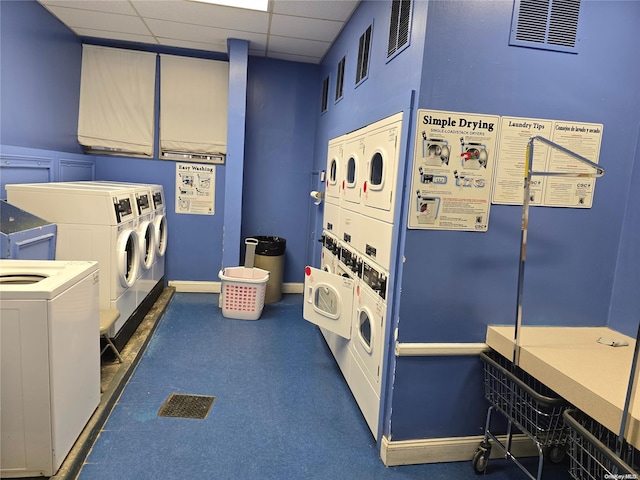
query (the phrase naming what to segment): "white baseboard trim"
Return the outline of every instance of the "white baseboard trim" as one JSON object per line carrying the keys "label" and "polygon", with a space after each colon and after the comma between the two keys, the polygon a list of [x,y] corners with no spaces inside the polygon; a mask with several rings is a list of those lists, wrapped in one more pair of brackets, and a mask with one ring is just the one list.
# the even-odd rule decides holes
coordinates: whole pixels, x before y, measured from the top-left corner
{"label": "white baseboard trim", "polygon": [[[175,288],[177,292],[200,293],[220,293],[221,289],[221,282],[203,281],[191,281],[169,280],[168,285]],[[282,288],[282,293],[287,294],[303,294],[303,283],[283,283]]]}
{"label": "white baseboard trim", "polygon": [[[393,466],[432,463],[467,461],[471,462],[473,456],[484,438],[483,436],[471,436],[467,437],[436,438],[400,441],[392,441],[383,436],[380,455],[383,462],[386,466]],[[524,435],[513,435],[511,452],[515,457],[538,456],[538,451],[531,439]],[[504,458],[501,448],[493,447],[491,453],[491,458]],[[506,441],[505,436],[497,436],[502,443]]]}
{"label": "white baseboard trim", "polygon": [[396,356],[444,356],[467,355],[477,355],[481,352],[489,350],[487,343],[397,343],[395,350]]}
{"label": "white baseboard trim", "polygon": [[201,281],[191,281],[169,280],[168,285],[175,288],[177,292],[200,293],[220,293],[221,289],[221,282]]}
{"label": "white baseboard trim", "polygon": [[282,293],[287,294],[302,294],[304,291],[304,284],[302,283],[283,283],[282,289]]}

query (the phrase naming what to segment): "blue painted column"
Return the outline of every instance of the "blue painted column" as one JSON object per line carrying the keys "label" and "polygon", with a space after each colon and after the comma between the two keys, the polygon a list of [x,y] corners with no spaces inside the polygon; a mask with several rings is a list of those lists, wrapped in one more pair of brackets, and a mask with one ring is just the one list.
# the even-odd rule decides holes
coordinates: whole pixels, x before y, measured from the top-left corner
{"label": "blue painted column", "polygon": [[228,124],[227,139],[227,153],[225,171],[225,192],[224,213],[222,267],[238,266],[240,259],[241,235],[242,203],[245,133],[247,86],[248,54],[248,42],[243,40],[228,39],[229,69]]}

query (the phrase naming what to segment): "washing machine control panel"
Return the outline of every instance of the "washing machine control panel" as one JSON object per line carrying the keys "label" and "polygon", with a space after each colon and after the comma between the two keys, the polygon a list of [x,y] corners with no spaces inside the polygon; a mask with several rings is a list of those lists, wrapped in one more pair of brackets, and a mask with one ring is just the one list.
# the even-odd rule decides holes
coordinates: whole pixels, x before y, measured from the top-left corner
{"label": "washing machine control panel", "polygon": [[322,237],[320,240],[323,246],[327,249],[333,254],[337,256],[339,254],[340,250],[337,240],[323,233]]}
{"label": "washing machine control panel", "polygon": [[346,248],[341,248],[340,259],[343,264],[355,274],[360,278],[362,274],[362,269],[363,263],[361,259],[354,253]]}
{"label": "washing machine control panel", "polygon": [[141,215],[145,214],[150,212],[151,205],[150,204],[149,195],[147,194],[136,194],[136,199],[138,210],[138,214]]}
{"label": "washing machine control panel", "polygon": [[163,206],[163,196],[162,192],[158,191],[153,194],[153,198],[154,208],[157,209]]}
{"label": "washing machine control panel", "polygon": [[362,267],[362,280],[383,299],[386,299],[387,282],[387,278],[386,274],[378,270],[365,262]]}
{"label": "washing machine control panel", "polygon": [[113,197],[115,212],[118,223],[122,223],[122,222],[131,218],[133,214],[133,211],[130,197]]}

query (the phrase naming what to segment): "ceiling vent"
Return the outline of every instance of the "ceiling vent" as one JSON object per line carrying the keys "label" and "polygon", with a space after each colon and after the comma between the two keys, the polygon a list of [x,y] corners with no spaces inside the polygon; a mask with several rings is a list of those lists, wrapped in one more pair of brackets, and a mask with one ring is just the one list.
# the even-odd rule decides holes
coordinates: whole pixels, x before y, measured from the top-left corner
{"label": "ceiling vent", "polygon": [[579,16],[581,4],[581,0],[515,0],[510,40],[509,45],[550,50],[577,54],[579,22]]}
{"label": "ceiling vent", "polygon": [[392,0],[388,45],[387,58],[391,58],[402,50],[409,44],[412,0]]}

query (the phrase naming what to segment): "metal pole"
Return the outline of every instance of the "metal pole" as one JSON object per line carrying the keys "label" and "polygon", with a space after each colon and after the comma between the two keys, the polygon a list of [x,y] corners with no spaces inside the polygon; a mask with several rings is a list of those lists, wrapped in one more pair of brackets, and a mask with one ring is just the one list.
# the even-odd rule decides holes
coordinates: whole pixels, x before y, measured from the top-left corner
{"label": "metal pole", "polygon": [[535,137],[531,137],[527,145],[524,175],[524,192],[522,216],[521,232],[520,256],[517,289],[517,301],[514,350],[513,359],[513,365],[518,367],[520,355],[520,333],[522,321],[522,306],[526,253],[528,226],[530,199],[530,194],[531,172],[533,153],[533,141]]}
{"label": "metal pole", "polygon": [[[530,189],[532,176],[560,176],[578,178],[588,177],[591,178],[597,178],[604,175],[604,169],[597,164],[586,158],[576,153],[541,136],[532,136],[527,143],[524,177],[524,191],[521,232],[520,260],[519,267],[517,291],[517,303],[516,320],[514,336],[514,342],[513,365],[518,367],[520,358],[520,336],[522,324],[522,302],[524,286],[524,275],[526,255],[529,214],[530,200]],[[553,149],[558,150],[575,159],[595,169],[596,173],[552,172],[542,172],[532,171],[533,162],[534,142],[537,140]]]}

